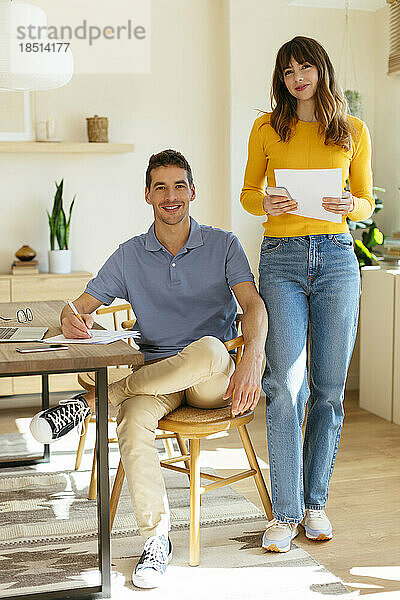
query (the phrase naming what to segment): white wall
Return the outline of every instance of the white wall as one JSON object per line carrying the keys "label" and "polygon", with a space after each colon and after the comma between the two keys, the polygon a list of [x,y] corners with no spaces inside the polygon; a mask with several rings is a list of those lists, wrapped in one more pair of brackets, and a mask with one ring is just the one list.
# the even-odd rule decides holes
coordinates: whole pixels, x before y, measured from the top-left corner
{"label": "white wall", "polygon": [[38,93],[36,99],[38,121],[51,113],[57,121],[57,136],[67,141],[86,141],[85,117],[97,114],[110,117],[110,141],[135,143],[134,154],[106,155],[1,155],[0,168],[1,196],[0,272],[8,271],[13,259],[13,253],[25,242],[37,250],[41,270],[47,271],[48,227],[45,209],[51,207],[55,181],[65,177],[65,195],[67,208],[74,192],[77,198],[72,219],[70,244],[73,251],[73,269],[96,271],[120,242],[147,229],[152,220],[151,210],[144,201],[144,172],[150,155],[167,147],[176,148],[185,154],[192,165],[197,185],[198,197],[192,208],[193,216],[200,221],[230,228],[229,179],[229,76],[225,76],[228,62],[228,23],[223,17],[225,3],[212,0],[152,0],[152,72],[147,75],[76,75],[68,86],[57,90]]}
{"label": "white wall", "polygon": [[399,189],[400,183],[400,75],[387,76],[389,47],[389,8],[388,6],[376,12],[374,26],[375,52],[375,127],[374,178],[377,185],[386,188],[386,193],[381,196],[384,201],[384,208],[377,216],[376,220],[386,235],[391,235],[393,231],[400,231],[400,193]]}

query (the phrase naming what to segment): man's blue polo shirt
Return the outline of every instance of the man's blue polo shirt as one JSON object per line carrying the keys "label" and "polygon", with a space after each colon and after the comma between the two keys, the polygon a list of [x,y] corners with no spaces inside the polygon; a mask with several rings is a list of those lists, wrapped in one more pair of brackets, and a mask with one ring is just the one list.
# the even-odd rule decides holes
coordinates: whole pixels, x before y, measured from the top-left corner
{"label": "man's blue polo shirt", "polygon": [[230,232],[199,224],[192,217],[189,239],[175,257],[160,244],[155,235],[154,222],[147,233],[132,238],[119,246],[100,270],[97,276],[88,283],[85,291],[107,306],[116,298],[124,299],[131,304],[137,319],[135,327],[141,334],[138,344],[145,357],[145,361],[174,355],[195,340],[207,335],[212,335],[223,341],[234,338],[237,332],[234,323],[237,307],[231,288],[241,282],[254,281],[247,258],[236,236]]}

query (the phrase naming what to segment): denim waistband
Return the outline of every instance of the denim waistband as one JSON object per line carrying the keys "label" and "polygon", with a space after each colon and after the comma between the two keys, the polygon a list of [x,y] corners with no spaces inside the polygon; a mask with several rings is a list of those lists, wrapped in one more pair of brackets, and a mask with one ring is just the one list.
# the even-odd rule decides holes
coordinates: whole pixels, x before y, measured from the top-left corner
{"label": "denim waistband", "polygon": [[329,239],[330,240],[338,236],[351,236],[350,232],[342,232],[334,234],[315,234],[303,236],[264,236],[263,240],[281,240],[285,241],[296,240],[306,240],[304,241],[314,240],[318,241],[319,240]]}

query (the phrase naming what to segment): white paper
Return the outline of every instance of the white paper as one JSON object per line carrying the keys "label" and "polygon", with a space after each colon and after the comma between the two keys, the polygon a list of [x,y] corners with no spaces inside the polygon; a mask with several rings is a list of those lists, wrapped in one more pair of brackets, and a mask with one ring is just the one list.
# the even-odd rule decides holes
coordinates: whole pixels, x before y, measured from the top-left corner
{"label": "white paper", "polygon": [[61,334],[50,338],[46,338],[41,341],[48,343],[80,344],[106,344],[123,339],[140,337],[140,333],[137,331],[121,331],[99,330],[92,329],[90,332],[92,336],[91,338],[77,339],[79,338],[66,338]]}
{"label": "white paper", "polygon": [[289,213],[305,217],[338,223],[342,223],[342,215],[335,214],[327,211],[322,207],[322,197],[342,198],[342,168],[333,168],[331,169],[275,169],[275,174],[276,186],[285,187],[289,192],[292,198],[298,202],[298,209]]}

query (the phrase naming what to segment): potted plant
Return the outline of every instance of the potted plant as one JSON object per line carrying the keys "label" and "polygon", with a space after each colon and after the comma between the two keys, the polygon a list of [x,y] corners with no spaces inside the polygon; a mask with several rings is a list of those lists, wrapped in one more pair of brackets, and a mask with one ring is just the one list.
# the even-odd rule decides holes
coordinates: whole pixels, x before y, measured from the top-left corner
{"label": "potted plant", "polygon": [[384,235],[379,229],[373,218],[374,215],[382,209],[383,205],[383,200],[378,197],[378,193],[385,192],[385,188],[375,186],[373,189],[373,195],[375,202],[375,209],[373,215],[369,218],[363,221],[354,222],[347,218],[349,229],[352,231],[359,229],[363,230],[362,236],[362,240],[355,240],[355,251],[360,267],[373,265],[378,263],[377,259],[373,252],[374,246],[383,244],[384,240]]}
{"label": "potted plant", "polygon": [[361,94],[356,90],[345,89],[344,94],[347,101],[349,114],[359,118],[363,117],[362,116],[362,103]]}
{"label": "potted plant", "polygon": [[[52,213],[47,212],[50,230],[49,270],[52,273],[69,273],[71,270],[71,251],[69,248],[69,238],[71,215],[73,206],[75,201],[76,195],[74,197],[69,208],[69,215],[67,221],[63,206],[63,191],[64,179],[59,184],[55,183],[56,187],[56,191],[53,204]],[[56,240],[58,245],[59,249],[54,248]]]}

